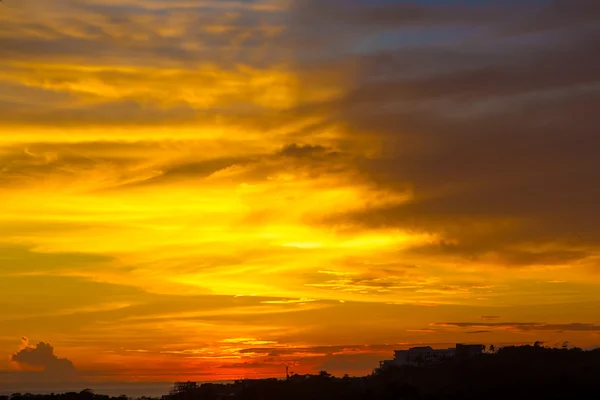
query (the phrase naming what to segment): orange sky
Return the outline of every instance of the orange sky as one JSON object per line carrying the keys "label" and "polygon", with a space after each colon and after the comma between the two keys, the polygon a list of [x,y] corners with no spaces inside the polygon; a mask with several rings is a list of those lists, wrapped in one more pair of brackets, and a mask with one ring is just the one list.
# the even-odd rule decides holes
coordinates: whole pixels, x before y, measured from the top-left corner
{"label": "orange sky", "polygon": [[[441,348],[457,342],[501,343],[564,342],[584,347],[600,345],[600,190],[599,124],[600,82],[595,4],[580,0],[519,3],[484,1],[473,7],[451,1],[402,2],[354,0],[292,1],[128,0],[7,0],[0,5],[0,303],[0,380],[53,379],[73,373],[81,380],[162,381],[283,375],[286,363],[298,372],[367,373],[395,350],[423,342]],[[51,343],[54,353],[48,353],[38,342]],[[25,348],[26,359],[11,356]]]}

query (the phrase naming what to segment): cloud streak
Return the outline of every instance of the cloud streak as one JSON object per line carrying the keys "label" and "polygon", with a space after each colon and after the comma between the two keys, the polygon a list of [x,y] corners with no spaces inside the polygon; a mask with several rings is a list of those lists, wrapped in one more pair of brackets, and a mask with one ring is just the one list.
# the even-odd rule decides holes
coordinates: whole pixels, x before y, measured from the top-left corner
{"label": "cloud streak", "polygon": [[341,0],[304,1],[24,0],[4,5],[0,16],[0,304],[3,308],[0,353],[13,354],[12,338],[29,332],[56,345],[67,358],[58,358],[46,343],[14,355],[24,368],[68,369],[69,359],[96,379],[141,376],[152,380],[177,378],[167,371],[180,370],[188,378],[248,376],[255,367],[264,375],[280,373],[283,361],[306,373],[320,367],[341,371],[371,371],[374,357],[386,358],[396,345],[365,346],[369,343],[447,344],[472,341],[521,342],[539,332],[555,343],[567,339],[584,347],[596,342],[600,247],[598,170],[600,84],[598,48],[598,4],[592,0],[441,2]]}

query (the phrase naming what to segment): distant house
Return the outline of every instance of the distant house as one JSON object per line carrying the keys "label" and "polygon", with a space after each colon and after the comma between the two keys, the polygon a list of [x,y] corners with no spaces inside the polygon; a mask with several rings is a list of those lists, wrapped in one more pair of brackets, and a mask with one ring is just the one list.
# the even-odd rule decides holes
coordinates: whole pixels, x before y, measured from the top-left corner
{"label": "distant house", "polygon": [[187,393],[195,390],[199,387],[197,383],[198,382],[193,382],[187,381],[189,382],[178,382],[174,383],[173,389],[169,392],[171,396],[176,395],[182,393]]}
{"label": "distant house", "polygon": [[414,347],[407,350],[399,350],[395,351],[394,363],[398,365],[427,365],[439,362],[446,358],[452,357],[455,355],[456,349],[452,348],[444,349],[434,349],[429,346],[423,346],[421,347]]}
{"label": "distant house", "polygon": [[436,364],[446,359],[455,357],[466,358],[472,357],[479,354],[482,354],[485,347],[484,345],[471,345],[457,344],[455,348],[439,349],[434,349],[428,346],[413,347],[407,350],[396,350],[394,353],[394,359],[388,360],[380,361],[380,367],[375,371],[391,367],[408,365],[417,366],[422,366]]}

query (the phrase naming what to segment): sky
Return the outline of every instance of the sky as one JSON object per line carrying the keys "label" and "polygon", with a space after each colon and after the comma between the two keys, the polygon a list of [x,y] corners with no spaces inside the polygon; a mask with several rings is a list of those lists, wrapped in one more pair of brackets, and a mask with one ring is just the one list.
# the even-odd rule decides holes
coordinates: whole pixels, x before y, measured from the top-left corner
{"label": "sky", "polygon": [[178,380],[218,380],[285,375],[285,366],[298,373],[367,374],[396,350],[422,344],[448,348],[459,342],[504,345],[543,341],[549,346],[566,341],[584,348],[600,345],[600,52],[600,3],[596,0],[410,1],[368,0],[4,0],[0,5],[0,385],[21,384],[33,389],[61,382],[168,382]]}

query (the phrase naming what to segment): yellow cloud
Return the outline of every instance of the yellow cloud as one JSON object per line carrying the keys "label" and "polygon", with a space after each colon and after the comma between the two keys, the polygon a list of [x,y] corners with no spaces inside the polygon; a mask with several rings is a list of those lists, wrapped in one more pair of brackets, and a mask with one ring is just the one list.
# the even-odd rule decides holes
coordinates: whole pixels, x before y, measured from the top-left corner
{"label": "yellow cloud", "polygon": [[[0,353],[15,352],[10,338],[33,334],[52,343],[84,370],[100,369],[109,378],[174,379],[168,371],[183,368],[185,377],[232,378],[235,372],[207,374],[254,363],[292,362],[347,351],[317,347],[363,343],[421,342],[434,333],[448,341],[468,340],[460,326],[441,323],[507,313],[523,324],[534,310],[543,322],[533,328],[596,318],[598,300],[597,253],[588,241],[531,241],[527,215],[504,215],[504,193],[484,191],[497,184],[485,175],[486,159],[476,151],[461,155],[469,128],[428,114],[421,123],[418,111],[439,103],[437,97],[423,105],[420,97],[452,84],[405,83],[399,87],[385,81],[386,75],[400,75],[413,59],[363,59],[353,53],[336,61],[328,51],[321,64],[303,46],[318,54],[321,45],[285,26],[291,5],[288,1],[25,0],[7,3],[0,14],[0,304],[1,310]],[[489,334],[492,341],[529,339],[532,331],[500,325]],[[483,196],[463,209],[454,196],[471,191],[483,186]],[[573,331],[584,344],[593,340],[587,331]],[[471,155],[482,166],[483,174],[471,164],[460,164]],[[370,70],[376,69],[370,82],[357,82]],[[474,174],[473,181],[452,181],[453,177]],[[505,239],[514,234],[522,235],[519,242]],[[526,268],[510,268],[519,262],[528,263]],[[450,145],[450,156],[439,149]]]}

